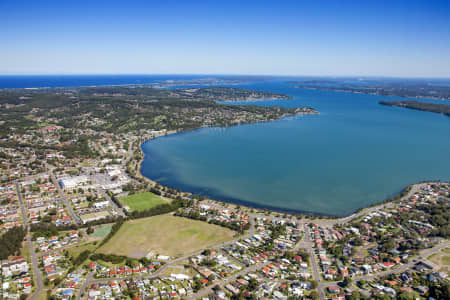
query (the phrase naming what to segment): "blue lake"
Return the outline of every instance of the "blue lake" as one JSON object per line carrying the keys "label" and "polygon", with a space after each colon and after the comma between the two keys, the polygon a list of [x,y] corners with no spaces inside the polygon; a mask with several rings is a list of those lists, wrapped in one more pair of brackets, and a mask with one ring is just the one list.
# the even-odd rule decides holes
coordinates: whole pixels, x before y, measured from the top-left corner
{"label": "blue lake", "polygon": [[431,179],[450,180],[450,118],[437,114],[379,105],[380,100],[396,100],[400,98],[326,91],[297,89],[287,82],[277,81],[244,84],[239,87],[289,94],[293,100],[284,100],[234,103],[238,105],[245,104],[292,107],[309,106],[319,110],[321,115],[312,115],[292,117],[272,122],[237,126],[228,128],[206,128],[159,138],[142,144],[145,158],[141,168],[143,175],[169,186],[198,194],[207,195],[215,199],[255,206],[342,216],[350,214],[357,209],[382,200],[397,193],[408,184]]}
{"label": "blue lake", "polygon": [[[450,180],[450,118],[436,114],[379,105],[380,100],[404,100],[399,98],[313,90],[294,89],[286,80],[303,80],[308,78],[289,78],[267,81],[258,81],[256,77],[247,77],[252,83],[243,84],[239,87],[283,93],[293,96],[293,100],[285,100],[244,103],[234,103],[238,105],[247,104],[290,107],[309,106],[319,110],[321,114],[289,118],[274,122],[239,126],[228,128],[207,128],[156,139],[143,144],[142,148],[146,154],[141,170],[144,175],[163,184],[199,194],[208,195],[216,199],[256,206],[334,215],[347,215],[361,207],[380,201],[398,192],[407,184],[430,179]],[[10,88],[134,84],[150,83],[171,79],[183,80],[215,77],[211,75],[28,75],[13,76],[0,76],[0,88]],[[448,86],[448,81],[438,82],[432,81],[437,85]],[[236,79],[235,75],[226,77]]]}

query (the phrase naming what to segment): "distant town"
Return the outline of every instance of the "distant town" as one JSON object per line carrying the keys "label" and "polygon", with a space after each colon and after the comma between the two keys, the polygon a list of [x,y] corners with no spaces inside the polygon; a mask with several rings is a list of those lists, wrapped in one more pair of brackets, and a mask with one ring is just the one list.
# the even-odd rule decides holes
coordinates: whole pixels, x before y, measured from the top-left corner
{"label": "distant town", "polygon": [[140,147],[143,142],[180,131],[212,126],[228,126],[277,120],[288,116],[320,113],[311,107],[291,108],[222,104],[228,101],[289,99],[287,95],[226,87],[205,87],[166,89],[168,82],[161,86],[128,86],[26,89],[6,89],[0,91],[0,167],[0,246],[2,299],[341,299],[448,299],[450,295],[448,276],[450,272],[450,226],[449,217],[450,183],[434,181],[411,184],[396,196],[342,218],[280,212],[225,203],[162,185],[142,176],[140,170],[143,154]]}

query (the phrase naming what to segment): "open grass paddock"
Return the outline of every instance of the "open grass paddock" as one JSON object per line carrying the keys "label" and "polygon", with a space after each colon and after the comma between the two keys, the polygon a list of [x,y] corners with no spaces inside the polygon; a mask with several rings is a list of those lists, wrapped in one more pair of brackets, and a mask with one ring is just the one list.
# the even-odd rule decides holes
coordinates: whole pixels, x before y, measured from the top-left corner
{"label": "open grass paddock", "polygon": [[447,247],[436,253],[427,258],[428,259],[439,266],[439,270],[442,271],[447,272],[448,275],[450,275],[450,247]]}
{"label": "open grass paddock", "polygon": [[232,230],[203,222],[180,217],[176,217],[169,214],[128,221],[121,226],[120,230],[105,244],[96,252],[108,254],[124,255],[129,257],[138,258],[145,256],[150,252],[154,254],[167,255],[171,257],[178,257],[192,253],[224,242],[232,239],[235,234]]}

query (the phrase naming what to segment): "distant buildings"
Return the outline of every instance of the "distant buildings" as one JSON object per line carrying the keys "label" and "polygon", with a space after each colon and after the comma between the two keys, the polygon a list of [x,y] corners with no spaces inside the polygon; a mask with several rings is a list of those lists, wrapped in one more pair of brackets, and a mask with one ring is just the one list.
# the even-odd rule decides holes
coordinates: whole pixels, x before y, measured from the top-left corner
{"label": "distant buildings", "polygon": [[58,182],[63,189],[71,189],[76,188],[79,184],[88,182],[89,180],[90,179],[86,176],[82,175],[83,176],[68,177],[60,178],[58,181]]}

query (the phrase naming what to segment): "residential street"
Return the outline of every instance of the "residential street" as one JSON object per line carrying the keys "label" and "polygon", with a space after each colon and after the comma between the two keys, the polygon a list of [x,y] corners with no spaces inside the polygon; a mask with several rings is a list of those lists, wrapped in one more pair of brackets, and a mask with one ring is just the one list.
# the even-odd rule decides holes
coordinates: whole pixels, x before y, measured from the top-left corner
{"label": "residential street", "polygon": [[[397,268],[388,270],[374,274],[370,274],[358,276],[352,278],[354,282],[364,280],[366,281],[393,274],[401,273],[410,269],[416,264],[421,261],[426,261],[426,258],[431,255],[438,252],[442,249],[450,246],[450,241],[435,246],[429,249],[422,250],[417,258],[405,264],[404,264]],[[331,282],[326,282],[322,283],[323,288],[326,288],[330,286],[337,285],[340,281],[335,281]]]}
{"label": "residential street", "polygon": [[201,298],[211,293],[214,286],[218,285],[218,286],[222,287],[232,282],[238,278],[240,276],[242,276],[251,272],[255,272],[257,270],[261,269],[271,263],[269,262],[259,263],[251,266],[221,281],[211,285],[208,287],[186,298],[191,300]]}
{"label": "residential street", "polygon": [[316,256],[314,250],[312,242],[310,236],[310,232],[309,227],[305,223],[304,227],[305,231],[305,239],[304,246],[306,246],[301,248],[306,248],[306,249],[310,256],[310,264],[312,268],[314,280],[316,280],[318,284],[318,288],[319,298],[323,300],[325,299],[324,288],[320,274]]}
{"label": "residential street", "polygon": [[[338,284],[340,282],[326,282],[322,280],[313,242],[311,239],[311,235],[309,226],[310,220],[301,220],[298,224],[304,228],[304,238],[295,245],[294,250],[298,250],[300,248],[304,248],[310,255],[310,265],[312,270],[313,278],[317,281],[319,297],[321,300],[325,300],[325,289],[330,286]],[[159,270],[152,274],[144,275],[135,275],[112,278],[93,279],[93,274],[91,273],[77,296],[80,300],[81,293],[92,284],[97,283],[104,283],[129,279],[157,278],[161,274],[168,268],[194,256],[199,254],[204,251],[199,252],[180,257],[173,260],[162,266]],[[235,280],[238,276],[254,272],[270,263],[266,262],[248,266],[238,273],[228,278],[216,282],[210,286],[188,297],[188,299],[197,299],[205,296],[211,293],[214,286],[218,285],[222,287]],[[311,223],[319,223],[323,226],[330,226],[344,222],[348,222],[372,211],[392,205],[390,202],[369,208],[345,218],[334,220],[325,220],[317,222],[315,220]],[[402,272],[414,266],[416,262],[411,262],[395,269],[382,272],[377,274],[360,276],[353,279],[357,281],[362,279],[368,280],[387,275]],[[233,243],[243,238],[251,237],[255,232],[254,223],[254,217],[261,217],[261,215],[251,214],[250,218],[251,226],[248,234],[239,237],[230,241],[210,248],[216,250]],[[450,241],[421,252],[417,260],[423,260],[430,255],[437,252],[441,249],[450,245]],[[421,187],[416,185],[405,197],[409,197]],[[280,220],[285,218],[276,218]]]}
{"label": "residential street", "polygon": [[[163,271],[167,268],[191,257],[197,255],[201,254],[204,250],[201,250],[201,251],[180,257],[173,260],[164,265],[156,272],[155,273],[144,276],[141,277],[143,278],[150,278],[157,277]],[[243,236],[240,236],[234,239],[224,243],[215,246],[208,249],[214,250],[218,250],[223,247],[230,245],[241,239],[244,239],[249,237],[253,235],[254,233],[254,227],[252,223],[252,225],[249,233]],[[95,283],[108,282],[116,280],[122,280],[130,278],[133,278],[133,276],[127,276],[123,277],[109,278],[93,280],[92,279],[91,283]]]}
{"label": "residential street", "polygon": [[60,197],[64,203],[65,206],[71,217],[72,221],[79,225],[82,224],[81,220],[75,213],[72,208],[72,207],[64,193],[64,192],[58,182],[52,171],[50,169],[49,174],[53,183],[56,187],[57,188],[60,195]]}
{"label": "residential street", "polygon": [[77,294],[77,298],[75,299],[79,300],[83,297],[82,296],[91,280],[94,274],[94,272],[89,272],[88,277],[87,275],[86,281],[85,281],[80,289],[79,293]]}
{"label": "residential street", "polygon": [[[34,299],[42,293],[43,287],[43,281],[41,272],[40,272],[37,258],[31,237],[29,232],[26,237],[30,253],[31,263],[32,261],[32,267],[36,285],[36,290],[34,294],[30,296],[30,300]],[[28,219],[22,197],[19,184],[17,182],[15,183],[20,206],[22,214],[23,222],[27,232],[29,228]]]}
{"label": "residential street", "polygon": [[[97,192],[107,200],[111,203],[110,204],[114,209],[119,216],[126,217],[125,213],[123,211],[111,198],[100,185],[97,188]],[[92,176],[91,179],[92,181]]]}

